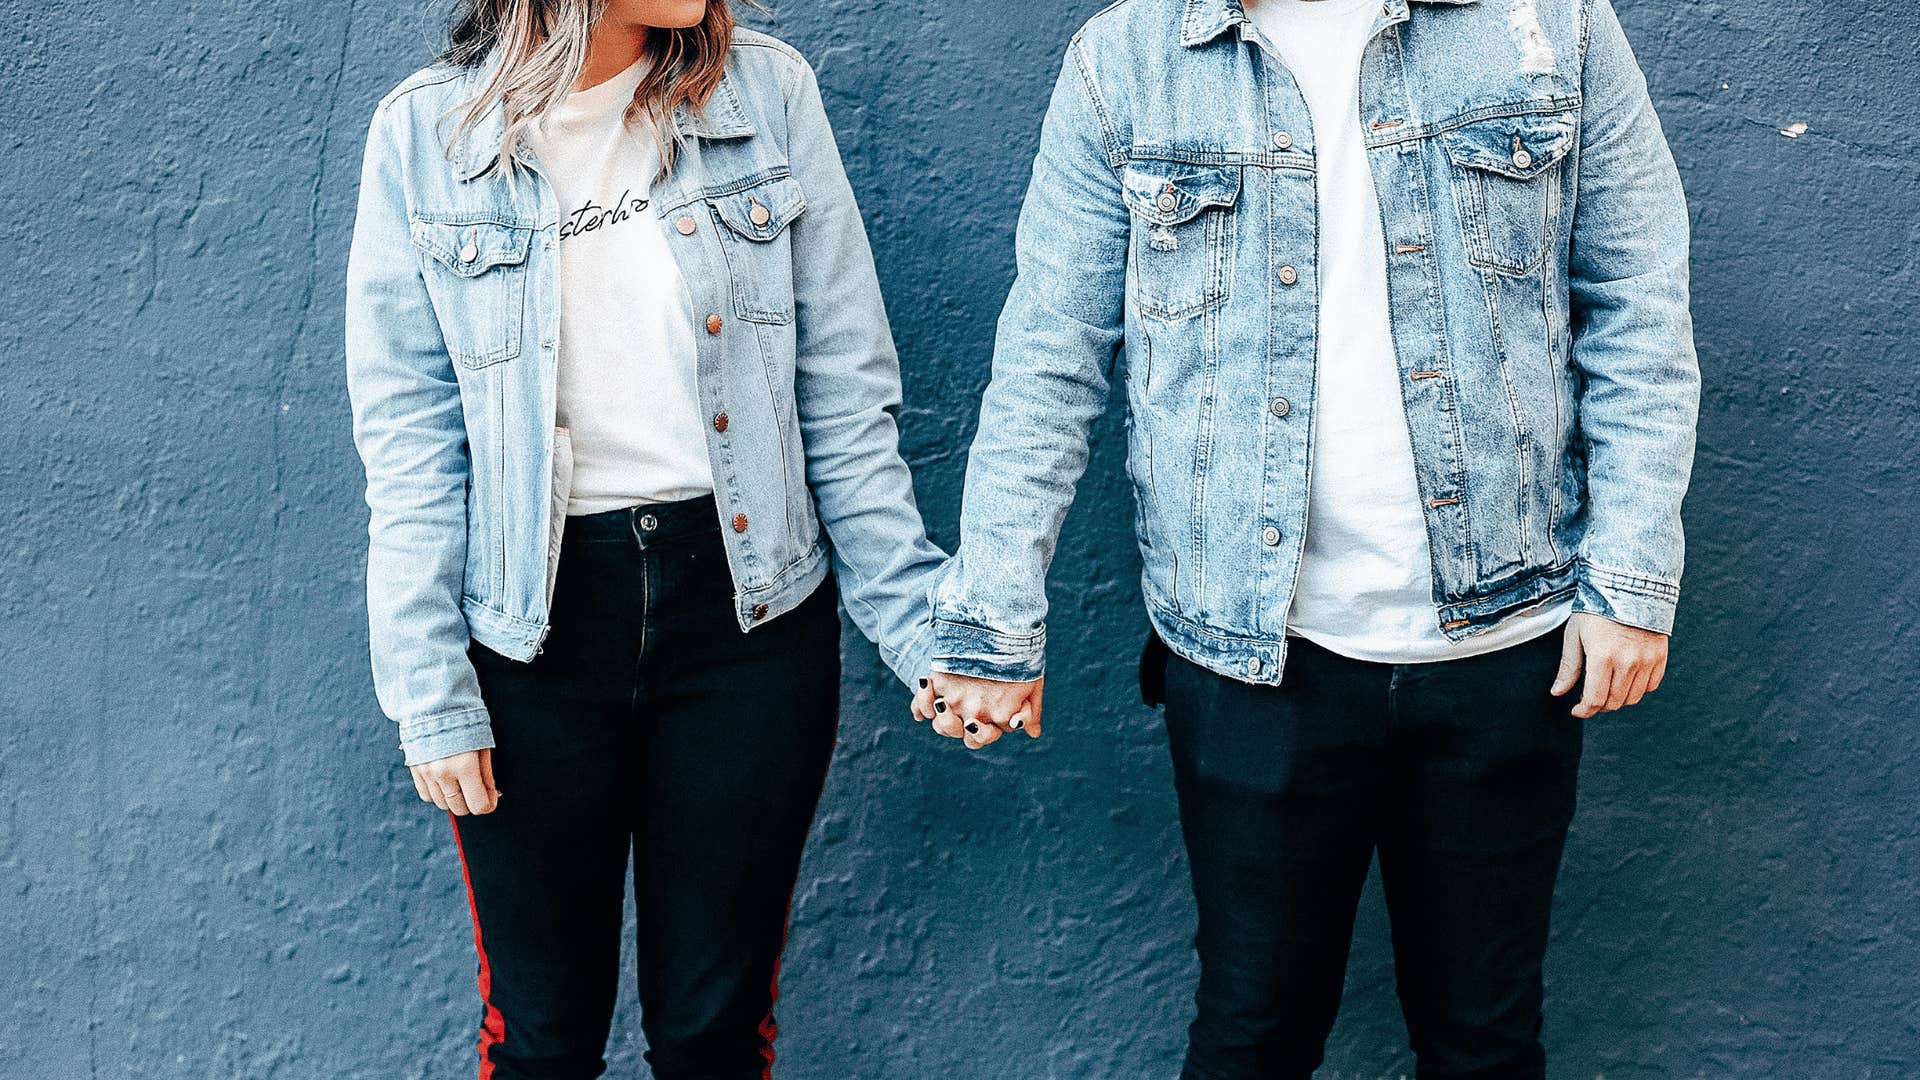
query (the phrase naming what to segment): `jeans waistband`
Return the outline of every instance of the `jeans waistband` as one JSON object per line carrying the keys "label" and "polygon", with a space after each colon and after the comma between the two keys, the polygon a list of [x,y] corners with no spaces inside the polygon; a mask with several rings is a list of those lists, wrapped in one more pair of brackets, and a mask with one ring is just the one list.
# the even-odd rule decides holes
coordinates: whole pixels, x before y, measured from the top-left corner
{"label": "jeans waistband", "polygon": [[637,506],[593,514],[567,517],[563,539],[568,542],[623,541],[638,543],[642,548],[698,537],[719,536],[720,526],[716,504],[710,495],[680,501],[642,504]]}

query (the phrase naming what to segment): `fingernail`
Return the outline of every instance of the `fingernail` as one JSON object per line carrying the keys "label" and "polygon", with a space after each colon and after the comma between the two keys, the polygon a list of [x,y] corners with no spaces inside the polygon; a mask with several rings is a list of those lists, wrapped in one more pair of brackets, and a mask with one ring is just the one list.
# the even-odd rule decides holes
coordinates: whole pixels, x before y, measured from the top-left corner
{"label": "fingernail", "polygon": [[918,681],[919,688],[924,689],[928,686],[928,679],[924,678],[920,678]]}
{"label": "fingernail", "polygon": [[943,699],[936,699],[934,705],[936,712],[943,713],[948,709]]}
{"label": "fingernail", "polygon": [[979,731],[979,725],[975,722],[969,721],[964,725],[966,731],[970,734],[977,734]]}
{"label": "fingernail", "polygon": [[1018,730],[1022,728],[1025,722],[1015,718],[1009,725],[1011,729]]}

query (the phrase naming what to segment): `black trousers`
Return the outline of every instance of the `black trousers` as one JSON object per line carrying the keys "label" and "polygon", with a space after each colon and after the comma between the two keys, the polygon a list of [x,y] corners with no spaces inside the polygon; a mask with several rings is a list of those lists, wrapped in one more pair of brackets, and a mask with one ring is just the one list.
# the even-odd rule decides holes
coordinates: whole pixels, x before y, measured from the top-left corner
{"label": "black trousers", "polygon": [[1355,661],[1293,638],[1282,686],[1248,686],[1159,651],[1142,672],[1163,664],[1166,719],[1197,906],[1201,975],[1183,1080],[1306,1080],[1320,1063],[1341,997],[1357,902],[1376,849],[1390,917],[1399,997],[1422,1080],[1543,1078],[1542,971],[1553,888],[1574,806],[1583,724],[1568,714],[1572,702],[1549,696],[1562,638],[1558,632],[1498,652],[1442,663],[1395,665]]}
{"label": "black trousers", "polygon": [[570,519],[566,526],[549,637],[541,654],[525,665],[475,646],[470,650],[495,730],[494,768],[502,799],[494,814],[454,819],[473,908],[484,1014],[480,1044],[482,1080],[569,1080],[601,1076],[617,986],[629,854],[638,914],[638,991],[653,1074],[661,1080],[745,1080],[769,1074],[778,967],[800,857],[836,739],[840,622],[830,581],[794,610],[744,635],[734,619],[731,582],[713,500],[701,499]]}

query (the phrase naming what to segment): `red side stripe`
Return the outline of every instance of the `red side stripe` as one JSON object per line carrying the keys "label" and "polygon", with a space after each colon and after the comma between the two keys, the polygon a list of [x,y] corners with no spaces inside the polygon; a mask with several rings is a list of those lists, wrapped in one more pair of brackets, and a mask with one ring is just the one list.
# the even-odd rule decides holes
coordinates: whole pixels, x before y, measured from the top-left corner
{"label": "red side stripe", "polygon": [[449,814],[453,827],[474,928],[474,940],[478,961],[477,985],[485,1007],[485,1013],[477,1046],[479,1057],[478,1080],[491,1080],[495,1070],[491,1055],[492,1048],[502,1042],[505,1036],[504,1018],[490,1000],[491,986],[490,963],[483,944],[480,920],[457,818]]}
{"label": "red side stripe", "polygon": [[791,917],[791,889],[788,907],[783,923],[781,954],[776,956],[770,987],[770,998],[769,1011],[758,1026],[758,1032],[763,1041],[761,1053],[765,1063],[760,1080],[772,1080],[772,1069],[776,1055],[774,1045],[778,1030],[773,1011],[779,997],[779,980],[782,958],[790,929]]}
{"label": "red side stripe", "polygon": [[[758,1031],[763,1041],[761,1053],[765,1063],[760,1080],[772,1080],[772,1070],[775,1059],[774,1042],[779,1031],[774,1018],[774,1009],[779,997],[779,978],[784,951],[790,934],[793,897],[798,887],[799,866],[795,867],[795,878],[790,884],[788,892],[788,904],[784,918],[780,953],[776,955],[770,986],[770,1000],[768,1012],[759,1025]],[[815,804],[823,793],[827,774],[823,769],[815,795]],[[839,718],[837,710],[834,719],[834,739],[836,748]]]}

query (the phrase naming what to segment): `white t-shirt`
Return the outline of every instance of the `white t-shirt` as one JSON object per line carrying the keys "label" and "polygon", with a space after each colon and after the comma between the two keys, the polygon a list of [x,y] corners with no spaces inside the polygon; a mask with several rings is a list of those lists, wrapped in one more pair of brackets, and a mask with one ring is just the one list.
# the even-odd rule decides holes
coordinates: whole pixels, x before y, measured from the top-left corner
{"label": "white t-shirt", "polygon": [[567,514],[579,515],[694,497],[713,492],[713,480],[696,385],[696,342],[690,297],[649,197],[660,159],[650,132],[624,124],[623,114],[647,68],[644,60],[608,80],[570,95],[531,129],[529,143],[559,200],[560,317],[556,423],[570,429],[574,465]]}
{"label": "white t-shirt", "polygon": [[1320,297],[1317,377],[1306,536],[1296,589],[1287,618],[1289,631],[1342,655],[1375,662],[1404,663],[1444,660],[1493,651],[1543,634],[1566,620],[1569,600],[1512,617],[1493,630],[1454,643],[1440,630],[1434,601],[1431,560],[1390,327],[1385,238],[1357,102],[1360,61],[1379,10],[1378,0],[1256,0],[1245,7],[1260,35],[1291,72],[1307,103],[1312,122],[1318,200]]}

